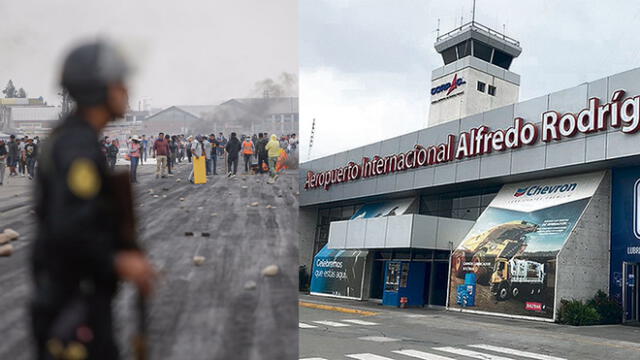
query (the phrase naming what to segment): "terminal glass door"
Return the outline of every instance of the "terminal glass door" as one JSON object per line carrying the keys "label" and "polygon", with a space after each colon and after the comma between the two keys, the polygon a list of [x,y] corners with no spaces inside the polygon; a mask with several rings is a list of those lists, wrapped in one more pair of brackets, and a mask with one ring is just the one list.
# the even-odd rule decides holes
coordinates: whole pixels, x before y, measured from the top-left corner
{"label": "terminal glass door", "polygon": [[638,302],[640,293],[637,281],[638,277],[640,274],[640,265],[636,263],[629,263],[625,262],[623,265],[623,299],[624,321],[627,322],[638,322],[640,318],[640,311]]}

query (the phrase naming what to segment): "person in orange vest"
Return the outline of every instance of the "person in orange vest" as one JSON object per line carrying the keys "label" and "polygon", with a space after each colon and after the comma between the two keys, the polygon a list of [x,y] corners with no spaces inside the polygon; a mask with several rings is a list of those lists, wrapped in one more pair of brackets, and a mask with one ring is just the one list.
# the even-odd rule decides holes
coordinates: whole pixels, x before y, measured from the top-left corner
{"label": "person in orange vest", "polygon": [[255,147],[250,137],[246,137],[242,144],[242,151],[244,158],[245,173],[248,173],[250,168],[251,162],[251,158],[255,151]]}

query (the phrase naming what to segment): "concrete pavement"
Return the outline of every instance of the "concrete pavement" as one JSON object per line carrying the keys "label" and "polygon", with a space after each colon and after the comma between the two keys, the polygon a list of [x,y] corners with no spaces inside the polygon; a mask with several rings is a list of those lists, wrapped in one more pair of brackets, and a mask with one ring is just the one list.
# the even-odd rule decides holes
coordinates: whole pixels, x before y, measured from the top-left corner
{"label": "concrete pavement", "polygon": [[[266,184],[267,176],[213,176],[206,185],[192,185],[186,181],[191,166],[183,163],[175,168],[175,176],[155,180],[153,164],[139,167],[139,184],[135,186],[135,204],[139,217],[139,237],[162,276],[149,310],[149,327],[152,359],[293,359],[298,357],[297,302],[297,180],[295,171],[282,175],[274,185]],[[16,179],[15,185],[0,187],[0,204],[6,208],[0,212],[0,230],[9,227],[21,233],[13,256],[0,259],[0,359],[33,359],[28,335],[26,307],[30,291],[28,257],[34,233],[33,219],[30,213],[30,188],[27,179]],[[115,305],[117,334],[124,358],[130,358],[130,339],[134,329],[133,298],[134,293],[130,286],[123,286]],[[279,265],[280,271],[276,276],[266,277],[261,274],[262,268],[274,264]],[[205,256],[203,266],[193,266],[194,255]],[[193,232],[195,236],[185,236],[186,232]],[[210,233],[210,237],[202,236],[203,232]]]}
{"label": "concrete pavement", "polygon": [[586,327],[575,327],[555,324],[427,309],[404,309],[390,308],[375,304],[344,300],[335,300],[301,295],[300,300],[306,303],[313,303],[351,310],[358,310],[377,313],[369,316],[358,315],[348,311],[334,311],[306,306],[299,306],[300,350],[300,359],[330,360],[335,359],[387,360],[432,359],[439,360],[454,359],[491,359],[495,360],[524,359],[558,360],[563,359],[637,359],[640,351],[640,328],[617,325]]}

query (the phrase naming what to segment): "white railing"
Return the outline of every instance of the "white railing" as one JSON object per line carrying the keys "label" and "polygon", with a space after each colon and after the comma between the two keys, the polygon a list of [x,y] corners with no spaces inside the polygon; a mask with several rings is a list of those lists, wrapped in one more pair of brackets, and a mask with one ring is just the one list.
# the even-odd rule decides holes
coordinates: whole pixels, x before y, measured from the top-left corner
{"label": "white railing", "polygon": [[507,42],[518,47],[520,46],[520,42],[514,39],[477,22],[472,21],[464,24],[444,34],[437,37],[437,42],[451,38],[458,34],[468,29],[478,29],[486,32]]}

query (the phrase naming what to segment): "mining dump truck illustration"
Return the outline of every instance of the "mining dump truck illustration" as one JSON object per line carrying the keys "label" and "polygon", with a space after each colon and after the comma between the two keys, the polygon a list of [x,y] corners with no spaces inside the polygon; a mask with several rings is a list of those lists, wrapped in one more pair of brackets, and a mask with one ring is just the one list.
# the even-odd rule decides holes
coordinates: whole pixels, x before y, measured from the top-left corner
{"label": "mining dump truck illustration", "polygon": [[495,261],[494,271],[491,276],[490,287],[491,293],[500,301],[506,300],[510,297],[516,298],[520,295],[540,295],[544,288],[545,278],[544,264],[527,260],[513,258],[509,260],[505,258],[500,258]]}
{"label": "mining dump truck illustration", "polygon": [[461,246],[452,255],[452,268],[453,274],[460,278],[464,277],[465,272],[473,271],[477,276],[478,282],[482,284],[487,284],[491,275],[492,267],[487,264],[495,259],[502,258],[510,259],[522,254],[526,248],[527,244],[526,235],[533,232],[537,231],[539,225],[524,221],[512,221],[494,227],[478,235],[472,237],[464,241]]}

